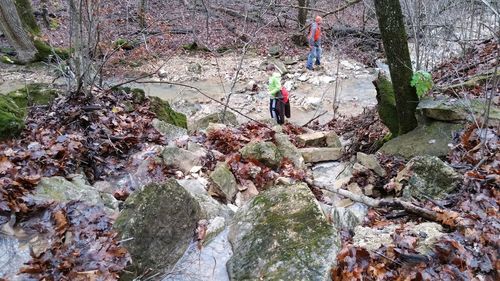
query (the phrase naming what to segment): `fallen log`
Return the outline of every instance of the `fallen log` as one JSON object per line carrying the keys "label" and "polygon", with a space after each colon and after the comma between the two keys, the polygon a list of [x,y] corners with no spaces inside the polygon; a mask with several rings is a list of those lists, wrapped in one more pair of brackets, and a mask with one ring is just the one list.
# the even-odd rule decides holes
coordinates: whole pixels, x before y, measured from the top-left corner
{"label": "fallen log", "polygon": [[358,28],[350,28],[344,27],[342,28],[334,28],[327,30],[326,31],[333,36],[338,37],[348,37],[348,36],[360,38],[372,38],[381,39],[381,35],[380,33],[375,31],[365,30]]}
{"label": "fallen log", "polygon": [[386,199],[375,199],[362,194],[357,194],[344,189],[338,188],[331,186],[315,184],[313,180],[309,178],[304,179],[308,185],[314,187],[327,190],[347,198],[353,201],[361,203],[373,208],[392,208],[405,210],[407,212],[425,219],[436,222],[453,229],[462,224],[462,218],[459,217],[459,214],[453,211],[436,208],[432,210],[418,206],[412,203],[398,198]]}
{"label": "fallen log", "polygon": [[246,21],[253,22],[261,22],[262,20],[261,18],[257,16],[257,17],[250,16],[249,14],[244,12],[245,11],[240,11],[224,7],[220,6],[216,7],[212,6],[210,8],[217,11],[224,13],[228,15],[242,19],[245,19]]}

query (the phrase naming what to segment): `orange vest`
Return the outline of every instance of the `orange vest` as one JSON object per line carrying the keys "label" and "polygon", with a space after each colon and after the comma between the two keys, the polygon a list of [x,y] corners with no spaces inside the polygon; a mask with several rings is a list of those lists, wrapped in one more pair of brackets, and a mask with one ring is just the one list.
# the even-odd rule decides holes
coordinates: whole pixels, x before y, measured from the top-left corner
{"label": "orange vest", "polygon": [[312,28],[313,24],[317,25],[316,26],[316,28],[314,36],[314,42],[318,41],[320,39],[321,33],[321,27],[316,24],[318,23],[314,23],[312,24],[311,24],[309,32],[308,39],[311,39],[312,35]]}

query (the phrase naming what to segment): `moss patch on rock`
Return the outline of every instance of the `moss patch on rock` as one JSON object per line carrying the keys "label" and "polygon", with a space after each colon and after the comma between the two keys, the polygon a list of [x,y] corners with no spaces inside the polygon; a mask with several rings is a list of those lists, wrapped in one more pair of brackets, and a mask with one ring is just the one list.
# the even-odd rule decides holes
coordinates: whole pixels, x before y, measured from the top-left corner
{"label": "moss patch on rock", "polygon": [[20,108],[25,108],[29,106],[36,105],[46,105],[53,101],[58,95],[58,90],[51,88],[48,84],[38,83],[35,83],[24,86],[26,87],[11,92],[6,95],[11,97]]}
{"label": "moss patch on rock", "polygon": [[65,49],[53,47],[41,40],[34,40],[34,45],[38,52],[35,57],[35,61],[42,61],[46,60],[55,53],[59,57],[64,60],[69,58],[70,54],[70,51]]}
{"label": "moss patch on rock", "polygon": [[462,125],[436,121],[428,124],[422,124],[412,131],[408,133],[392,139],[384,144],[379,151],[386,154],[393,155],[398,155],[408,159],[420,155],[427,155],[441,157],[446,156],[450,149],[448,144],[452,143],[452,134],[464,127]]}
{"label": "moss patch on rock", "polygon": [[34,105],[46,105],[53,101],[58,96],[58,90],[51,88],[48,84],[36,83],[34,84],[30,84],[20,89],[11,92],[5,95],[0,95],[0,139],[4,139],[17,136],[21,132],[24,127],[24,121],[28,112],[28,107]]}
{"label": "moss patch on rock", "polygon": [[376,96],[378,104],[378,113],[383,124],[388,127],[393,136],[397,136],[399,132],[398,116],[397,114],[395,97],[393,87],[391,81],[381,73],[379,73],[377,80],[373,81],[377,91],[377,95]]}
{"label": "moss patch on rock", "polygon": [[155,113],[158,119],[163,121],[183,128],[187,128],[187,119],[185,115],[181,113],[177,112],[173,110],[168,102],[163,100],[158,97],[150,97],[151,102],[150,106],[151,110]]}
{"label": "moss patch on rock", "polygon": [[26,108],[20,108],[12,98],[4,95],[0,95],[0,140],[16,136],[21,132],[24,127],[24,119],[26,115]]}
{"label": "moss patch on rock", "polygon": [[227,264],[228,272],[232,280],[329,280],[329,273],[340,245],[340,241],[335,228],[328,224],[321,210],[307,186],[301,184],[288,187],[274,187],[256,196],[253,200],[237,213],[230,228],[229,238],[232,245],[234,254]]}

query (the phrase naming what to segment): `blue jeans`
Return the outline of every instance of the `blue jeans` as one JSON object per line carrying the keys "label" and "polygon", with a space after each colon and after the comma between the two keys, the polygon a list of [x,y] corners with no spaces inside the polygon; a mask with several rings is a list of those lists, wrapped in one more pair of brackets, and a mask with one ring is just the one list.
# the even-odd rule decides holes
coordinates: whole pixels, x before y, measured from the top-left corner
{"label": "blue jeans", "polygon": [[321,49],[321,47],[317,46],[313,46],[312,50],[310,51],[308,56],[306,68],[312,69],[313,64],[313,60],[314,58],[316,59],[315,63],[316,65],[320,65]]}

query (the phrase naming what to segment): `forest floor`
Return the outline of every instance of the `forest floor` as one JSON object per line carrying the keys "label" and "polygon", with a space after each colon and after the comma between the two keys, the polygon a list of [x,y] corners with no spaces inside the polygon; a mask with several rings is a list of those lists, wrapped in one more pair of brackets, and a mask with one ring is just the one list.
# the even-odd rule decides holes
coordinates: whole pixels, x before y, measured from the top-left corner
{"label": "forest floor", "polygon": [[[22,271],[36,278],[75,279],[94,274],[105,279],[115,278],[129,259],[127,252],[118,242],[112,229],[112,220],[99,207],[89,208],[79,202],[37,205],[25,198],[44,176],[66,176],[83,171],[92,182],[136,168],[130,156],[152,144],[165,145],[165,140],[150,124],[154,117],[148,101],[140,103],[130,93],[98,91],[90,101],[79,95],[60,97],[48,108],[32,108],[27,119],[27,128],[19,139],[0,142],[0,170],[2,190],[0,204],[0,223],[33,221],[23,227],[42,232],[50,243],[42,254],[38,252]],[[350,280],[367,277],[377,280],[493,280],[498,279],[499,263],[498,258],[499,210],[500,157],[498,131],[471,124],[457,138],[447,158],[448,162],[465,177],[459,191],[446,200],[421,202],[421,206],[430,210],[441,210],[441,221],[447,232],[435,246],[433,256],[415,255],[415,237],[405,234],[408,221],[423,221],[419,216],[396,214],[391,208],[371,209],[365,225],[374,228],[396,223],[400,225],[392,243],[373,253],[350,244],[352,233],[344,233],[343,248],[338,257],[338,265],[332,272],[333,280]],[[107,7],[109,22],[114,22],[113,29],[104,33],[103,42],[109,46],[121,38],[140,44],[129,50],[119,49],[104,72],[110,82],[120,81],[153,71],[166,62],[166,77],[154,77],[158,81],[165,80],[191,84],[206,80],[212,80],[214,97],[220,99],[223,95],[219,88],[221,80],[230,81],[238,67],[242,42],[224,23],[227,18],[220,15],[211,19],[211,29],[207,29],[202,11],[191,14],[181,4],[169,13],[161,13],[159,8],[152,11],[150,20],[152,33],[144,37],[138,30],[136,21],[123,12],[127,7]],[[255,42],[237,87],[245,87],[252,79],[262,88],[266,83],[267,74],[257,68],[267,55],[270,47],[279,41],[284,57],[301,58],[306,52],[305,48],[295,46],[289,39],[292,32],[286,27],[271,25],[255,33]],[[348,114],[354,107],[330,122],[313,122],[310,127],[318,130],[333,129],[339,134],[355,134],[359,144],[346,158],[358,151],[370,152],[372,145],[387,133],[373,109],[365,111],[358,105],[356,114]],[[494,66],[497,47],[490,43],[477,46],[468,56],[449,61],[434,70],[433,76],[438,86],[454,84]],[[29,82],[50,82],[55,78],[53,68],[42,65],[28,67],[6,66],[2,71],[0,91],[12,89]],[[265,138],[269,132],[259,124],[248,123],[231,132],[225,131],[205,140],[208,146],[221,145],[220,139],[227,139],[226,149],[234,150],[242,145],[241,140],[250,136]],[[61,7],[49,6],[59,27],[43,31],[47,40],[57,46],[64,46],[67,38],[67,20]],[[339,77],[334,67],[341,50],[332,48],[341,44],[326,40],[325,64],[330,65],[321,75]],[[390,158],[381,158],[389,175],[379,181],[379,187],[383,188],[404,165],[404,161]],[[458,91],[449,91],[444,94],[477,97],[491,90],[492,83],[473,87],[460,87]],[[373,65],[379,52],[365,52],[361,44],[349,59],[352,66],[358,61]],[[148,172],[158,180],[176,176],[175,170],[153,165]],[[195,34],[203,46],[223,54],[184,50],[182,46],[193,42]],[[372,73],[352,69],[345,75],[370,81]],[[285,130],[292,140],[302,129],[290,124]],[[305,97],[316,87],[305,84],[295,91]],[[199,63],[204,71],[199,75],[186,71],[189,65]],[[289,166],[281,171],[299,179],[305,176]],[[344,50],[360,43],[357,39],[351,38],[341,45]],[[129,192],[121,190],[114,194],[118,200],[125,200]],[[97,105],[101,107],[98,111],[81,111],[84,106]],[[232,171],[240,178],[244,178],[245,166]],[[125,102],[131,102],[135,108],[132,112],[124,112]],[[152,6],[169,5],[164,1],[152,1]],[[270,180],[266,169],[261,176],[262,181]],[[360,182],[370,175],[356,175]],[[186,31],[186,34],[172,34],[173,30]],[[321,96],[323,90],[315,90],[315,97]],[[497,106],[500,102],[497,96],[492,103]],[[233,19],[230,23],[238,27],[238,22]],[[249,24],[250,31],[259,29]],[[201,31],[193,34],[185,29]],[[309,115],[299,121],[310,120]],[[343,58],[350,52],[342,52]],[[207,168],[214,163],[206,162]],[[297,65],[297,73],[302,73]]]}

